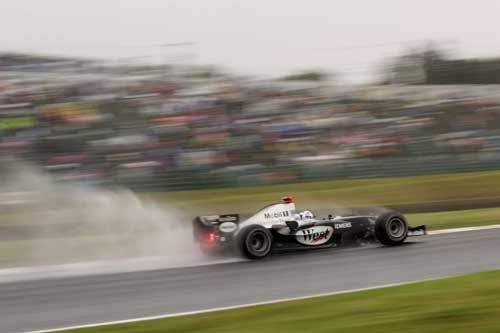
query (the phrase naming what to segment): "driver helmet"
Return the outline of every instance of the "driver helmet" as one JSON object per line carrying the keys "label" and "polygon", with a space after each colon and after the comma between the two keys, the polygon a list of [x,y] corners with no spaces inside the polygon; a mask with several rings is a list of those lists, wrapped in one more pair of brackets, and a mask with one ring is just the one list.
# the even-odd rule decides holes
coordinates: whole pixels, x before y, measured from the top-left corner
{"label": "driver helmet", "polygon": [[314,219],[315,216],[314,215],[311,211],[306,211],[308,210],[300,212],[297,214],[296,215],[296,220],[310,220]]}

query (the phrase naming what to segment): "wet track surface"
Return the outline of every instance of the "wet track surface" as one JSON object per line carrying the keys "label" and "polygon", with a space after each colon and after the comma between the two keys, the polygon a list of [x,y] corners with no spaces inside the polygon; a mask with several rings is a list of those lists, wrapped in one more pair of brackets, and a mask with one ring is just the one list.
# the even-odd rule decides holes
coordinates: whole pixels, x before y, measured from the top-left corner
{"label": "wet track surface", "polygon": [[418,237],[406,245],[392,248],[373,245],[363,247],[312,251],[277,255],[262,261],[243,262],[197,267],[43,280],[0,284],[0,332],[21,332],[149,316],[227,306],[321,293],[353,289],[500,268],[500,229],[488,230]]}

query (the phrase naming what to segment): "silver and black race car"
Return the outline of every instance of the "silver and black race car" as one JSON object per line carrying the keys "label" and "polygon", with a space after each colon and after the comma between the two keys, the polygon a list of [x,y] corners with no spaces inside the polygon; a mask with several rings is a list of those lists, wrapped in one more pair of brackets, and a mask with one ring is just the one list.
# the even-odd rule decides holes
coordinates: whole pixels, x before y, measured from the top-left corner
{"label": "silver and black race car", "polygon": [[199,243],[201,248],[208,252],[215,252],[227,250],[237,251],[248,258],[255,259],[264,258],[272,252],[294,250],[325,248],[336,247],[351,243],[364,243],[374,240],[388,246],[394,246],[403,243],[408,236],[426,235],[426,226],[409,227],[405,217],[401,214],[391,210],[387,210],[377,215],[360,215],[338,216],[329,215],[324,218],[318,218],[310,211],[296,211],[293,195],[282,198],[282,202],[271,204],[263,208],[248,218],[240,220],[240,214],[231,214],[204,216],[197,216],[193,221],[193,229],[195,241]]}

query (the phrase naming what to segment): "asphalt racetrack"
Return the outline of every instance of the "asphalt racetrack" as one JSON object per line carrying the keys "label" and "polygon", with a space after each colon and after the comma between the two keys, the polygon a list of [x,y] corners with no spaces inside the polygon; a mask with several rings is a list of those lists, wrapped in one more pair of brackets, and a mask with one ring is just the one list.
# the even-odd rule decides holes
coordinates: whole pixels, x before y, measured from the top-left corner
{"label": "asphalt racetrack", "polygon": [[478,271],[500,268],[500,228],[411,238],[406,245],[392,248],[375,245],[353,248],[322,250],[276,255],[262,261],[246,261],[215,265],[185,268],[174,268],[161,270],[4,283],[0,284],[0,332],[22,332],[112,321],[229,306],[323,293],[418,280]]}

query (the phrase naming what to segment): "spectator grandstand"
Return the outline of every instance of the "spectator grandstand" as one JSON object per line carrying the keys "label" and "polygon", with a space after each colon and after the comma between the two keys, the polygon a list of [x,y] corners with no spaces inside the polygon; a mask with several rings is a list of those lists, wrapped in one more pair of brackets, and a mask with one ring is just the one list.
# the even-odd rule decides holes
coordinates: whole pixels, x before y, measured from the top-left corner
{"label": "spectator grandstand", "polygon": [[468,86],[389,85],[385,86],[340,87],[325,81],[267,80],[210,73],[205,73],[198,67],[175,69],[170,66],[130,66],[104,64],[96,61],[15,55],[2,55],[0,59],[0,158],[15,158],[41,166],[61,181],[80,182],[107,185],[124,185],[135,189],[164,191],[197,188],[278,183],[295,181],[495,169],[500,168],[500,85]]}

